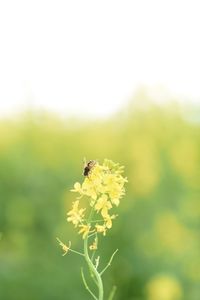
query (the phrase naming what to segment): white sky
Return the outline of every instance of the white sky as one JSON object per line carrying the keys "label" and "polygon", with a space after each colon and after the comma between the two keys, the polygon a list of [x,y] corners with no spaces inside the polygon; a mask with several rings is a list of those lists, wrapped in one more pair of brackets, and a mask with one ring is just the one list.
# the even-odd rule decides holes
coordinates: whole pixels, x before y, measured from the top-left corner
{"label": "white sky", "polygon": [[0,115],[10,113],[31,107],[46,108],[57,112],[96,115],[107,115],[117,110],[127,102],[141,84],[149,86],[162,85],[174,94],[189,96],[193,102],[200,102],[200,1],[186,0],[156,0],[120,0],[88,0],[54,1],[32,0],[18,1],[0,0]]}

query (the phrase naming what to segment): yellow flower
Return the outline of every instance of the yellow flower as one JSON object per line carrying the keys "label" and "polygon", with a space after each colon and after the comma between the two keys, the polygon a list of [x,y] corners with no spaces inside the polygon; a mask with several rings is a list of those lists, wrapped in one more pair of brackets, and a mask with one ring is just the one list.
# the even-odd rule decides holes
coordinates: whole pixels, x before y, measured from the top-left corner
{"label": "yellow flower", "polygon": [[99,233],[103,233],[104,237],[106,234],[106,226],[104,225],[100,225],[96,224],[95,227],[96,227],[96,231]]}
{"label": "yellow flower", "polygon": [[111,202],[117,206],[119,205],[121,196],[121,191],[118,189],[114,189],[109,191],[109,196],[111,200]]}
{"label": "yellow flower", "polygon": [[125,193],[123,185],[125,184],[123,183],[124,184],[117,182],[117,178],[116,177],[116,182],[115,182],[110,185],[109,184],[109,189],[108,191],[110,199],[111,197],[111,202],[117,206],[119,205],[119,200],[124,194]]}
{"label": "yellow flower", "polygon": [[[88,219],[84,219],[84,213],[85,209],[79,209],[79,201],[75,201],[73,204],[72,210],[69,211],[67,220],[75,225],[75,227],[79,226],[80,228],[79,233],[83,234],[83,238],[87,237],[88,233],[96,230],[97,233],[101,233],[104,235],[106,234],[106,230],[112,228],[112,220],[117,216],[109,214],[113,206],[118,206],[122,197],[125,193],[124,185],[127,179],[122,176],[123,171],[123,167],[115,163],[110,160],[105,159],[101,166],[97,161],[93,166],[88,174],[88,176],[84,177],[83,183],[76,182],[73,189],[70,191],[80,194],[80,197],[76,199],[82,198],[83,196],[87,196],[91,211],[88,215]],[[95,222],[92,218],[99,213],[100,215],[99,222],[103,222],[101,225],[97,224],[91,229],[91,227],[87,222]],[[91,248],[95,248],[95,245],[91,245]]]}
{"label": "yellow flower", "polygon": [[93,184],[95,187],[99,187],[97,186],[101,185],[103,175],[102,171],[102,167],[97,163],[96,163],[91,172],[89,176],[90,182],[91,180]]}
{"label": "yellow flower", "polygon": [[112,226],[112,219],[115,219],[117,215],[112,215],[111,217],[108,213],[108,215],[104,217],[105,224],[106,228],[110,229]]}
{"label": "yellow flower", "polygon": [[81,184],[78,182],[77,181],[74,185],[74,189],[71,189],[72,192],[77,192],[81,194],[82,194]]}
{"label": "yellow flower", "polygon": [[89,247],[89,249],[95,251],[93,250],[97,250],[97,240],[96,237],[93,243],[93,245],[92,243]]}
{"label": "yellow flower", "polygon": [[67,254],[70,249],[71,245],[71,241],[69,241],[69,246],[68,246],[62,242],[58,237],[57,239],[58,241],[60,246],[62,247],[63,251],[64,251],[63,256]]}
{"label": "yellow flower", "polygon": [[90,178],[86,177],[82,185],[82,190],[83,194],[87,196],[93,198],[91,199],[95,200],[97,199],[97,195],[94,184],[93,183]]}
{"label": "yellow flower", "polygon": [[116,183],[116,178],[115,174],[111,174],[107,173],[109,174],[105,174],[103,178],[103,183],[108,186],[110,187],[111,185]]}
{"label": "yellow flower", "polygon": [[109,200],[108,202],[108,196],[104,194],[97,200],[96,206],[95,204],[95,209],[98,213],[101,209],[101,215],[104,216],[102,217],[107,216],[108,212],[108,210],[112,208],[112,204],[111,204]]}
{"label": "yellow flower", "polygon": [[113,198],[112,197],[111,202],[117,206],[118,206],[120,202],[119,198]]}
{"label": "yellow flower", "polygon": [[85,208],[83,208],[79,209],[79,200],[78,200],[74,202],[73,201],[72,210],[70,210],[67,214],[69,217],[67,219],[68,222],[72,222],[75,226],[76,228],[77,226],[80,222],[82,222],[84,215]]}
{"label": "yellow flower", "polygon": [[78,233],[81,234],[82,232],[83,236],[83,238],[84,240],[90,231],[91,226],[89,225],[82,225],[84,224],[78,226],[81,228]]}

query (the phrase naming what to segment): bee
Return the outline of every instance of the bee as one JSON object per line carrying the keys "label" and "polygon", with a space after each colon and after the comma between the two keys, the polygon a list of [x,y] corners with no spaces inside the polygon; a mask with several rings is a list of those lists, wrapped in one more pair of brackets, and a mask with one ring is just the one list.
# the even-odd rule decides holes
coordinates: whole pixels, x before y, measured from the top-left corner
{"label": "bee", "polygon": [[83,170],[83,174],[84,176],[88,176],[92,168],[95,166],[96,162],[95,160],[90,160],[87,164],[86,162]]}

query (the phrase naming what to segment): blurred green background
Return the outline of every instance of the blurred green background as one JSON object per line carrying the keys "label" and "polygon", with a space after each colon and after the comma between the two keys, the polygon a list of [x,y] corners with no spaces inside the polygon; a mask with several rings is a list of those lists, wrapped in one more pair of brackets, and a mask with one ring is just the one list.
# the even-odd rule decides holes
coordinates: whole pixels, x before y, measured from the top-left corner
{"label": "blurred green background", "polygon": [[56,240],[57,236],[66,243],[71,240],[74,248],[78,250],[82,244],[81,237],[76,234],[72,225],[66,222],[66,212],[70,209],[75,194],[69,192],[75,181],[82,181],[83,158],[101,160],[108,158],[125,166],[125,173],[129,181],[125,188],[127,192],[119,207],[119,217],[115,220],[113,228],[101,242],[101,251],[102,263],[106,262],[115,249],[119,247],[119,251],[104,277],[106,294],[113,284],[117,285],[116,300],[128,299],[141,300],[200,300],[200,294],[200,167],[200,109],[189,106],[185,107],[173,103],[161,106],[152,104],[144,92],[140,92],[127,107],[111,118],[98,120],[69,118],[65,119],[49,113],[30,111],[11,119],[1,119],[0,126],[0,299],[5,300],[90,299],[90,296],[84,288],[80,277],[80,266],[84,266],[82,258],[70,253],[63,257],[62,252]]}

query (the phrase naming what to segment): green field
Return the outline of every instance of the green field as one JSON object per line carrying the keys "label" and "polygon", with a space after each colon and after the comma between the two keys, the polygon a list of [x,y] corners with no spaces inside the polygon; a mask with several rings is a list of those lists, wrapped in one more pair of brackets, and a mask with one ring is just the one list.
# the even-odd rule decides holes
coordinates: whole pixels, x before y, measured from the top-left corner
{"label": "green field", "polygon": [[80,273],[80,267],[85,265],[82,259],[71,253],[63,257],[62,252],[56,240],[57,236],[65,242],[71,240],[75,248],[79,249],[82,244],[81,237],[75,234],[73,226],[66,221],[66,215],[75,196],[70,191],[75,181],[82,181],[83,158],[96,159],[101,162],[105,157],[125,166],[125,173],[129,181],[126,185],[126,196],[122,199],[118,211],[118,216],[112,229],[101,241],[101,256],[104,263],[117,247],[119,251],[104,278],[106,294],[114,283],[118,286],[115,300],[200,300],[200,141],[200,110],[193,107],[181,107],[176,104],[157,106],[144,99],[146,95],[140,95],[124,109],[112,117],[101,120],[78,119],[70,117],[65,119],[49,113],[32,111],[9,119],[0,119],[0,296],[1,300],[68,300],[91,299],[83,286]]}

